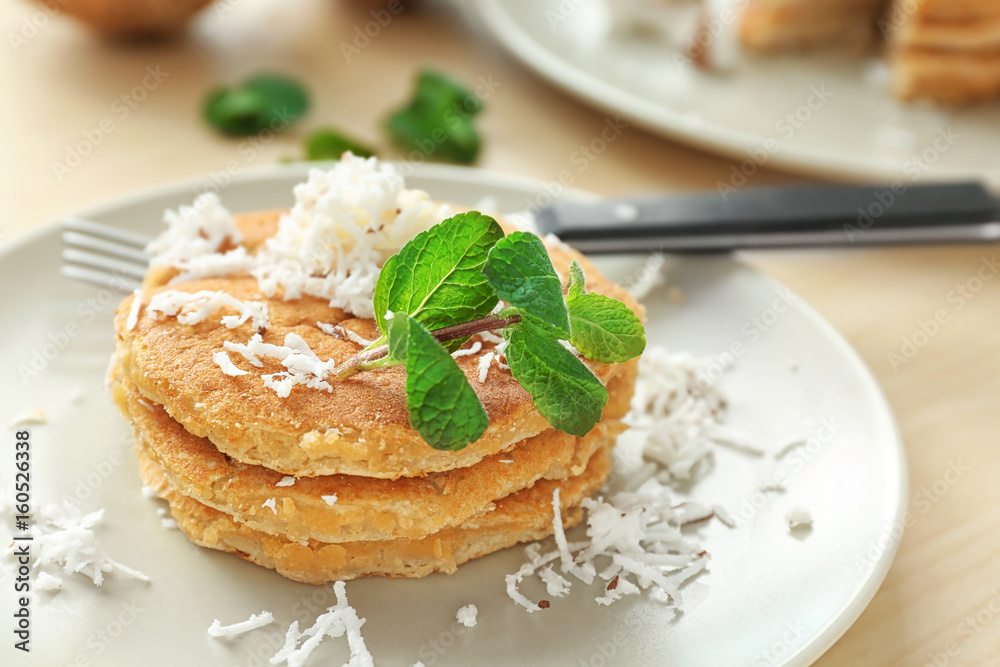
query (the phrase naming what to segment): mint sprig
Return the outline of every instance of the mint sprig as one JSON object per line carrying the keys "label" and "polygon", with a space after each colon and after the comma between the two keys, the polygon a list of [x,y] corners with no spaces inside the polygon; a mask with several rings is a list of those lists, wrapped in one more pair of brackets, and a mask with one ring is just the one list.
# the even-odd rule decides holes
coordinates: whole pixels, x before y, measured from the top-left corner
{"label": "mint sprig", "polygon": [[[542,242],[534,235],[516,231],[506,236],[494,219],[474,211],[455,216],[416,236],[384,264],[376,285],[374,305],[381,338],[333,371],[341,380],[361,371],[404,364],[407,376],[405,385],[410,424],[434,449],[458,450],[480,438],[488,425],[486,413],[474,389],[450,353],[475,333],[501,330],[506,340],[506,356],[513,376],[530,395],[535,406],[554,428],[582,437],[598,423],[609,395],[601,382],[569,345],[591,360],[608,363],[626,361],[640,355],[646,343],[642,322],[623,302],[587,291],[583,268],[573,261],[567,295]],[[500,313],[492,313],[502,301]]]}

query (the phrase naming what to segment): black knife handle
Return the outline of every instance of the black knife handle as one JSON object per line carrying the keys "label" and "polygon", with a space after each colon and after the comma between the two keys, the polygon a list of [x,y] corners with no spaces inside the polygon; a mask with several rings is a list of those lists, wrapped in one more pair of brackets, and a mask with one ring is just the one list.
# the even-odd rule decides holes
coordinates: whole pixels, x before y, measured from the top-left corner
{"label": "black knife handle", "polygon": [[[842,235],[845,246],[871,230],[870,240],[907,242],[906,232],[916,238],[947,239],[947,228],[966,231],[958,240],[966,240],[969,230],[980,224],[1000,221],[1000,203],[981,184],[972,182],[920,185],[897,183],[882,186],[834,185],[752,188],[727,192],[633,197],[585,203],[558,203],[534,212],[540,233],[553,233],[566,242],[591,252],[623,250],[632,242],[671,249],[671,240],[678,240],[684,250],[717,249],[723,237],[732,248],[796,245],[788,240],[800,234],[804,245],[829,245]],[[708,241],[703,249],[691,241],[700,237]],[[783,239],[780,243],[768,243],[771,237]],[[820,244],[809,239],[829,239]]]}

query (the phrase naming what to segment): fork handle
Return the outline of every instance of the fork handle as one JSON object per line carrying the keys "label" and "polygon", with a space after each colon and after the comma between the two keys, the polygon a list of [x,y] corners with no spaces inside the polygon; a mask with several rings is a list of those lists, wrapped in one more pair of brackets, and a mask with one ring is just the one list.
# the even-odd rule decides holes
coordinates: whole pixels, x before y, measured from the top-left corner
{"label": "fork handle", "polygon": [[898,243],[927,243],[995,240],[1000,237],[1000,204],[981,184],[973,182],[920,185],[898,183],[882,186],[836,185],[752,188],[725,192],[682,195],[632,197],[588,203],[558,203],[535,212],[536,223],[541,233],[552,233],[584,252],[707,251],[770,247],[795,247]]}

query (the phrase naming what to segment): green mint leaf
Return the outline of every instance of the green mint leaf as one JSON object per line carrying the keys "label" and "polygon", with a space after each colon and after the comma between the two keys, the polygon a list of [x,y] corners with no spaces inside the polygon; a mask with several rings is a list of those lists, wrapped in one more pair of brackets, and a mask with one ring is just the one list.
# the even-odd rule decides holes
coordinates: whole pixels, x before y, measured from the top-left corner
{"label": "green mint leaf", "polygon": [[276,132],[281,131],[306,112],[310,99],[301,84],[290,78],[277,75],[257,75],[232,88],[220,87],[211,92],[205,103],[204,114],[208,122],[222,133],[237,136],[249,135],[268,129]]}
{"label": "green mint leaf", "polygon": [[406,378],[405,387],[410,424],[432,448],[442,450],[457,451],[480,438],[488,426],[488,417],[482,404],[463,372],[445,348],[415,319],[403,313],[396,313],[391,321],[390,346],[398,326],[406,326]]}
{"label": "green mint leaf", "polygon": [[569,338],[570,334],[569,316],[562,292],[562,284],[553,266],[543,243],[536,235],[524,232],[514,232],[497,242],[489,254],[483,272],[499,298],[505,301],[525,318],[533,320],[538,327],[548,331],[556,337]]}
{"label": "green mint leaf", "polygon": [[508,342],[505,354],[513,375],[525,390],[529,392],[536,407],[552,426],[568,434],[582,436],[589,432],[601,419],[603,407],[609,401],[606,388],[587,366],[559,342],[537,331],[527,322],[504,329]]}
{"label": "green mint leaf", "polygon": [[392,318],[386,320],[386,333],[388,350],[387,359],[391,359],[391,363],[405,362],[407,355],[407,349],[409,337],[409,320],[405,317],[396,317],[394,313]]}
{"label": "green mint leaf", "polygon": [[427,70],[419,74],[411,100],[387,119],[386,128],[391,138],[405,151],[416,151],[425,156],[465,164],[473,162],[479,153],[481,142],[473,123],[473,118],[481,109],[481,102],[477,97],[456,82],[437,72]]}
{"label": "green mint leaf", "polygon": [[337,130],[329,128],[321,128],[312,132],[307,138],[305,144],[307,159],[312,161],[327,160],[339,160],[344,152],[350,152],[359,157],[370,157],[374,155],[373,150]]}
{"label": "green mint leaf", "polygon": [[374,292],[374,310],[380,330],[386,332],[385,312],[406,313],[430,330],[487,316],[497,304],[497,296],[481,272],[490,249],[503,237],[503,230],[493,218],[474,211],[457,215],[417,235],[383,265]]}
{"label": "green mint leaf", "polygon": [[572,335],[569,342],[588,359],[604,363],[625,362],[640,355],[646,346],[644,327],[640,320],[630,308],[622,302],[600,294],[590,293],[567,298],[569,309]]}
{"label": "green mint leaf", "polygon": [[576,296],[584,294],[586,289],[586,278],[583,270],[578,261],[573,260],[570,267],[570,278],[567,290],[567,301]]}

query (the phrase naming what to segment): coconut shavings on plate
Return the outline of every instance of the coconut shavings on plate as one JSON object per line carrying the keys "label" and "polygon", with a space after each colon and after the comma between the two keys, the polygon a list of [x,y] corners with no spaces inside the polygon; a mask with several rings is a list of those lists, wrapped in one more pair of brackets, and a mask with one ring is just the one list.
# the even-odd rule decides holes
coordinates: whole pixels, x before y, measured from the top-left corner
{"label": "coconut shavings on plate", "polygon": [[[65,574],[80,573],[88,577],[99,587],[103,582],[104,574],[117,570],[131,577],[148,582],[147,576],[112,559],[101,550],[94,529],[103,517],[104,509],[84,514],[70,502],[64,502],[62,506],[52,505],[44,506],[35,516],[30,532],[34,540],[35,559],[32,564],[36,568],[59,566]],[[48,580],[48,585],[56,586],[55,582]],[[7,551],[14,554],[14,545]]]}
{"label": "coconut shavings on plate", "polygon": [[334,583],[334,591],[338,601],[324,613],[319,616],[311,627],[300,633],[298,621],[294,621],[287,630],[284,646],[268,661],[273,665],[286,664],[290,667],[302,667],[310,655],[325,637],[337,638],[346,635],[350,652],[350,660],[348,664],[352,667],[373,667],[373,660],[360,631],[367,619],[358,617],[356,610],[348,604],[345,582],[339,581]]}
{"label": "coconut shavings on plate", "polygon": [[215,619],[207,631],[210,636],[219,638],[236,636],[263,627],[272,623],[274,618],[271,612],[265,610],[258,614],[251,615],[248,620],[227,626],[222,626],[219,620]]}

